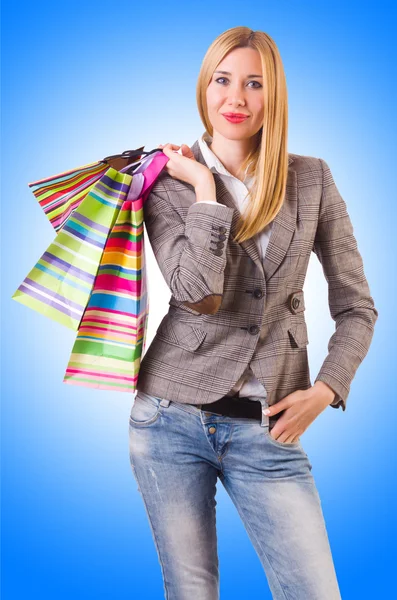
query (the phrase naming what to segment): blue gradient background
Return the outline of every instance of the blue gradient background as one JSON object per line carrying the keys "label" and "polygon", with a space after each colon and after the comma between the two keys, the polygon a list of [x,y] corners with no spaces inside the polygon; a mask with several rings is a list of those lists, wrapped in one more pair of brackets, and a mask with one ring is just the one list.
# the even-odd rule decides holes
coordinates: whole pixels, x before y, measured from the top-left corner
{"label": "blue gradient background", "polygon": [[[347,205],[379,316],[370,350],[352,384],[346,412],[327,407],[301,438],[311,461],[322,503],[343,599],[391,597],[394,586],[395,547],[396,363],[395,145],[396,49],[392,42],[396,23],[391,2],[267,2],[135,3],[122,0],[114,4],[98,1],[2,3],[2,253],[3,258],[2,315],[2,590],[4,599],[98,599],[163,598],[163,586],[160,568],[145,510],[130,468],[128,448],[128,420],[132,395],[91,390],[61,383],[76,334],[12,300],[11,296],[55,236],[27,183],[143,144],[148,151],[163,142],[192,144],[203,131],[195,100],[196,80],[203,56],[213,39],[224,30],[241,24],[268,32],[278,44],[286,71],[289,94],[289,151],[326,159]],[[232,502],[218,482],[217,513],[222,598],[271,598],[264,572]],[[327,303],[327,288],[321,267],[313,253],[305,285],[312,383],[327,353],[327,343],[334,330]],[[167,309],[170,294],[147,243],[150,278],[151,304],[148,344]]]}

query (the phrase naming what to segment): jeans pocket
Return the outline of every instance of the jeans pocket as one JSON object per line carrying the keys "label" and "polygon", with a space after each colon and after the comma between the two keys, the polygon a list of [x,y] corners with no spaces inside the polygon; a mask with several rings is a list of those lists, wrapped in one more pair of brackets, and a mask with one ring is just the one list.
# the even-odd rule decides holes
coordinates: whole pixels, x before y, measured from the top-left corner
{"label": "jeans pocket", "polygon": [[299,438],[298,441],[294,442],[283,442],[279,441],[271,436],[269,428],[267,428],[265,432],[266,437],[274,444],[279,447],[283,447],[288,448],[288,447],[292,448],[296,448],[302,445]]}
{"label": "jeans pocket", "polygon": [[162,399],[138,390],[135,397],[130,413],[129,421],[131,426],[138,427],[142,427],[150,425],[156,421],[160,415],[161,407],[160,403]]}

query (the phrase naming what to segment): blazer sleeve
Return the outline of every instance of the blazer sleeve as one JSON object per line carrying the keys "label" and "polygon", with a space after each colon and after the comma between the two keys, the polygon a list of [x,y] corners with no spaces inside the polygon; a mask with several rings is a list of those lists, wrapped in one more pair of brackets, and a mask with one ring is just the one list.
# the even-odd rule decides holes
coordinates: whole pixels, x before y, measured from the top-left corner
{"label": "blazer sleeve", "polygon": [[331,406],[346,411],[346,402],[355,373],[368,351],[374,332],[374,326],[378,316],[364,271],[362,258],[359,251],[345,203],[336,186],[328,164],[320,158],[323,180],[318,222],[313,249],[321,264],[328,284],[328,296],[330,313],[337,326],[328,343],[328,353],[315,380],[321,380],[330,386],[336,394]]}
{"label": "blazer sleeve", "polygon": [[[226,249],[230,233],[234,209],[216,202],[207,203],[195,202],[188,208],[185,221],[173,204],[171,195],[162,182],[158,180],[144,203],[144,219],[147,233],[159,267],[175,299],[202,314],[215,314],[219,309],[223,298],[224,272],[226,264]],[[218,241],[223,241],[223,245],[216,245]]]}

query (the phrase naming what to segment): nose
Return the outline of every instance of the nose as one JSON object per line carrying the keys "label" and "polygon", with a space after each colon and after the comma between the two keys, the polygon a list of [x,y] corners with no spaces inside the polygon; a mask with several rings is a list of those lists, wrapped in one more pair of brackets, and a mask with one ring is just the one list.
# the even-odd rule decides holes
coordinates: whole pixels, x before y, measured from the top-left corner
{"label": "nose", "polygon": [[231,107],[238,106],[244,106],[246,103],[244,99],[241,95],[235,94],[234,95],[230,95],[227,97],[226,104]]}
{"label": "nose", "polygon": [[245,104],[245,90],[240,88],[242,87],[238,83],[230,84],[230,85],[227,89],[226,93],[227,103],[231,105],[237,104],[241,104],[241,105]]}

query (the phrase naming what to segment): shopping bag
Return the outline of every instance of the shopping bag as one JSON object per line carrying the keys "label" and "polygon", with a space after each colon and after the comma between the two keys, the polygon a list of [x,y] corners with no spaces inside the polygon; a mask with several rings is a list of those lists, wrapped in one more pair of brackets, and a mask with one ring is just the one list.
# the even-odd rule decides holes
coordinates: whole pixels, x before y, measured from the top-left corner
{"label": "shopping bag", "polygon": [[[159,153],[144,170],[140,168],[142,185],[131,186],[129,193],[120,210],[106,243],[92,293],[82,319],[65,374],[64,383],[122,392],[135,392],[141,359],[145,349],[149,309],[149,291],[145,257],[143,205],[155,181],[168,159],[163,153]],[[136,172],[135,181],[140,176]]]}
{"label": "shopping bag", "polygon": [[118,212],[127,195],[132,179],[132,175],[120,172],[109,166],[105,173],[91,188],[77,209],[72,212],[53,241],[13,294],[13,299],[72,329],[77,330],[91,292],[107,237],[116,220]]}
{"label": "shopping bag", "polygon": [[124,168],[139,162],[143,151],[143,147],[133,150],[127,150],[119,154],[110,155],[98,161],[81,166],[28,184],[54,229],[58,232],[62,227],[73,211],[77,209],[90,190],[95,184],[106,172],[110,166],[121,172]]}

